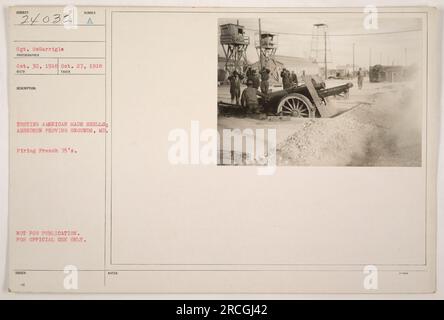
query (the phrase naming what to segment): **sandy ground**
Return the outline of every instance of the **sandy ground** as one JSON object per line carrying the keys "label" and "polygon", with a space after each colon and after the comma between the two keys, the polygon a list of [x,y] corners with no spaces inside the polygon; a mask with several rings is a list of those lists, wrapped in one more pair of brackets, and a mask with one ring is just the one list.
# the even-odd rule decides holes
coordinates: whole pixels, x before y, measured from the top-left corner
{"label": "sandy ground", "polygon": [[[328,103],[329,108],[333,109],[336,116],[329,118],[278,120],[258,120],[250,118],[230,117],[220,116],[218,120],[218,130],[222,136],[223,129],[253,129],[276,129],[277,135],[277,159],[278,165],[319,166],[421,166],[421,108],[420,97],[413,88],[415,84],[407,82],[391,84],[387,83],[374,84],[366,82],[362,90],[358,90],[356,82],[350,92],[349,100],[331,98]],[[221,146],[221,152],[224,157],[234,153],[245,153],[245,149],[239,150],[232,148],[228,151]],[[219,99],[229,97],[228,88],[219,87]],[[345,82],[338,80],[328,80],[327,87],[338,85]],[[267,145],[267,136],[263,142]]]}

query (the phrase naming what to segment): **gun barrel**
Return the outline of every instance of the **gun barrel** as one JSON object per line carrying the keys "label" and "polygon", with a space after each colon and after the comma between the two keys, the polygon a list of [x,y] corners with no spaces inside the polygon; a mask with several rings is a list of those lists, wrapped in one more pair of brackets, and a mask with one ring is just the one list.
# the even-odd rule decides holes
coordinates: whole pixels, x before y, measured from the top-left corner
{"label": "gun barrel", "polygon": [[353,85],[352,83],[348,83],[346,84],[330,88],[324,89],[319,90],[318,92],[319,96],[324,98],[330,96],[336,95],[347,92]]}

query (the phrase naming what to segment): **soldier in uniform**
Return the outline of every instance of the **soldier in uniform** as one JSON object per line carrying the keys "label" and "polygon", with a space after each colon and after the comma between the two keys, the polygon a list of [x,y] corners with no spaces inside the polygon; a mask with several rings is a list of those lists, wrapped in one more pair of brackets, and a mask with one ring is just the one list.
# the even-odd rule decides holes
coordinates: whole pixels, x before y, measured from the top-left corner
{"label": "soldier in uniform", "polygon": [[291,71],[291,80],[292,84],[297,86],[298,84],[298,79],[296,73],[293,71]]}
{"label": "soldier in uniform", "polygon": [[247,108],[247,113],[251,114],[252,113],[260,113],[258,100],[257,96],[265,97],[265,95],[257,90],[258,89],[253,86],[253,82],[251,79],[247,80],[247,88],[243,90],[241,98],[241,106]]}
{"label": "soldier in uniform", "polygon": [[264,67],[262,67],[262,69],[260,73],[261,78],[261,82],[260,87],[263,94],[267,94],[269,89],[269,84],[270,70]]}
{"label": "soldier in uniform", "polygon": [[228,79],[230,82],[230,90],[231,98],[231,102],[233,105],[235,100],[237,106],[238,104],[239,106],[240,92],[240,77],[236,70],[233,73]]}
{"label": "soldier in uniform", "polygon": [[251,67],[248,67],[246,71],[246,74],[245,74],[248,80],[249,79],[250,79],[252,75],[252,71]]}
{"label": "soldier in uniform", "polygon": [[361,90],[363,86],[363,82],[364,76],[362,69],[363,68],[359,68],[359,70],[357,74],[358,78],[358,86],[359,90]]}
{"label": "soldier in uniform", "polygon": [[260,80],[258,75],[257,74],[255,69],[251,69],[250,76],[249,75],[248,80],[251,80],[253,83],[253,87],[257,89],[259,89],[260,84]]}
{"label": "soldier in uniform", "polygon": [[289,71],[285,68],[283,68],[283,69],[280,75],[281,75],[283,85],[283,89],[286,89],[290,87],[291,85],[290,75]]}

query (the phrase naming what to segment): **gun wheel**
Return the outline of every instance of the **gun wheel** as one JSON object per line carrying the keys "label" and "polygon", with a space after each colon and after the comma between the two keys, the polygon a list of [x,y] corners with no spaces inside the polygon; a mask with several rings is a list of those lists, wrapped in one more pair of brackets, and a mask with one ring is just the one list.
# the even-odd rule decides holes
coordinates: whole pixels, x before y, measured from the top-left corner
{"label": "gun wheel", "polygon": [[282,98],[277,108],[277,114],[284,116],[288,116],[300,118],[313,118],[315,115],[315,110],[311,102],[308,98],[303,95],[296,93],[290,94]]}

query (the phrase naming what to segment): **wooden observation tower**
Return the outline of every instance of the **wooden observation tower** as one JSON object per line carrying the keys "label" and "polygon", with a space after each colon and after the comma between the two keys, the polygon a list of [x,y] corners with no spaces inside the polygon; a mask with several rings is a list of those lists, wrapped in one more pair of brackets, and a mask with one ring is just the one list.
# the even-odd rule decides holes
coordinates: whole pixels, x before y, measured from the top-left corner
{"label": "wooden observation tower", "polygon": [[258,55],[259,61],[259,69],[264,67],[270,70],[270,75],[273,80],[279,81],[281,65],[275,60],[275,56],[278,45],[278,35],[274,33],[266,32],[262,32],[260,29],[260,23],[259,25],[259,32],[255,34],[255,47]]}
{"label": "wooden observation tower", "polygon": [[245,27],[238,24],[232,24],[228,24],[220,25],[220,43],[223,49],[225,56],[225,70],[231,74],[234,71],[236,71],[242,75],[248,64],[246,55],[246,51],[249,44],[249,37],[245,33]]}

